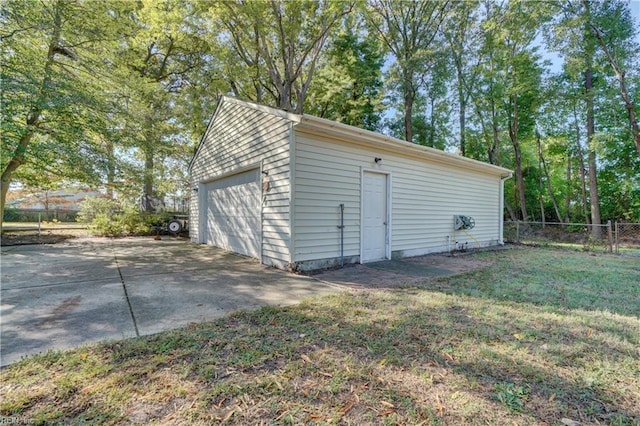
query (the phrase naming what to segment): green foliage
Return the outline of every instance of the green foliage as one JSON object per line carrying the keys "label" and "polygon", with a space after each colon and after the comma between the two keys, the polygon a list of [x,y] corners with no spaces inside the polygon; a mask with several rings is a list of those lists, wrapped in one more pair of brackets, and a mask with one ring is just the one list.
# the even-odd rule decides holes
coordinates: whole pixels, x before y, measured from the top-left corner
{"label": "green foliage", "polygon": [[121,215],[115,215],[111,216],[100,212],[99,214],[95,215],[89,226],[89,231],[94,234],[102,236],[115,237],[124,236],[124,228],[121,219]]}
{"label": "green foliage", "polygon": [[230,69],[238,69],[238,64],[242,64],[242,75],[249,77],[248,81],[236,83],[235,73],[227,76],[232,81],[231,88],[236,95],[241,94],[259,102],[274,105],[284,110],[302,113],[305,106],[305,100],[318,62],[331,32],[353,8],[354,1],[288,0],[275,0],[271,2],[254,1],[244,2],[239,1],[213,2],[208,5],[207,15],[222,34],[216,34],[217,39],[225,40],[226,51],[225,59],[232,61]]}
{"label": "green foliage", "polygon": [[102,59],[108,44],[103,41],[116,36],[117,24],[109,15],[107,5],[101,2],[97,3],[58,1],[7,1],[2,5],[2,64],[1,71],[2,89],[1,93],[2,153],[0,164],[3,174],[3,185],[15,179],[37,186],[53,179],[66,178],[92,183],[99,182],[98,166],[101,156],[100,147],[95,144],[91,134],[102,131],[104,124],[104,85],[110,83],[110,78],[105,72]]}
{"label": "green foliage", "polygon": [[113,217],[120,209],[119,203],[115,200],[102,197],[87,197],[82,203],[77,217],[77,221],[83,223],[92,223],[97,216]]}
{"label": "green foliage", "polygon": [[398,122],[403,130],[403,139],[413,142],[414,104],[420,95],[429,96],[428,76],[437,85],[438,79],[432,68],[437,68],[438,58],[443,56],[439,48],[441,39],[439,29],[450,8],[449,2],[424,1],[381,0],[369,3],[366,15],[369,25],[392,55],[394,60],[391,65],[387,77],[388,91],[395,92],[393,98],[401,101],[392,103],[391,108],[396,108],[400,116]]}
{"label": "green foliage", "polygon": [[3,221],[7,221],[11,222],[18,221],[19,217],[19,213],[13,208],[5,208],[3,212]]}
{"label": "green foliage", "polygon": [[350,16],[343,23],[341,31],[331,40],[326,53],[326,59],[318,68],[309,91],[307,112],[314,115],[371,130],[379,129],[380,113],[382,109],[382,77],[383,53],[379,41],[365,30],[362,23]]}
{"label": "green foliage", "polygon": [[154,226],[163,224],[167,218],[161,214],[148,214],[141,212],[138,208],[126,203],[111,199],[98,197],[93,197],[85,199],[81,206],[81,210],[78,215],[78,221],[89,224],[89,231],[97,235],[115,237],[127,235],[148,235],[152,233]]}
{"label": "green foliage", "polygon": [[496,399],[508,407],[510,410],[518,412],[523,411],[529,392],[526,388],[507,382],[502,383],[497,383],[495,386],[495,393]]}

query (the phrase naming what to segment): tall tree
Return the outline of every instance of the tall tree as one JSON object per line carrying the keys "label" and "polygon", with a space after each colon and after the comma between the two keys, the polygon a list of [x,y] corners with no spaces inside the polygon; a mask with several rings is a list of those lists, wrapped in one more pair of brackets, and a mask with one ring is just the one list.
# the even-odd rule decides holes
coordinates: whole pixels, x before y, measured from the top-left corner
{"label": "tall tree", "polygon": [[[213,3],[210,10],[213,17],[223,27],[235,54],[231,59],[241,61],[252,70],[255,77],[256,101],[270,103],[284,110],[299,113],[303,112],[306,97],[319,59],[331,31],[337,27],[345,16],[350,13],[354,5],[354,1],[308,0],[280,0],[260,1],[239,0]],[[263,96],[263,91],[271,97],[272,101],[266,100]]]}
{"label": "tall tree", "polygon": [[[501,6],[491,1],[485,1],[479,14],[483,18],[479,24],[481,44],[478,56],[479,61],[474,67],[472,72],[475,77],[476,83],[471,87],[470,94],[477,123],[485,145],[474,144],[470,147],[465,143],[465,154],[473,158],[486,161],[496,165],[502,165],[503,158],[502,151],[504,127],[506,116],[500,105],[506,94],[506,82],[503,78],[503,56],[500,52],[500,47],[498,34],[501,30],[500,25],[494,23],[499,22],[502,9]],[[508,200],[505,200],[506,205],[511,212]],[[514,215],[510,214],[513,221],[516,219]]]}
{"label": "tall tree", "polygon": [[406,141],[413,141],[413,109],[420,87],[420,81],[423,77],[424,70],[434,58],[433,43],[440,34],[440,28],[450,7],[450,3],[445,0],[432,1],[418,0],[409,2],[401,0],[372,0],[369,4],[368,20],[381,39],[393,55],[394,59],[393,67],[397,69],[399,80],[399,88],[402,99],[402,107],[404,123],[404,136]]}
{"label": "tall tree", "polygon": [[[586,129],[588,153],[588,163],[589,167],[588,171],[589,179],[591,214],[592,234],[594,238],[600,239],[602,235],[600,226],[601,224],[599,194],[597,176],[596,143],[594,139],[595,131],[594,101],[593,73],[595,50],[595,44],[593,38],[589,35],[588,28],[584,28],[584,81],[586,116]],[[587,2],[584,9],[585,23],[587,27],[590,19],[590,9]]]}
{"label": "tall tree", "polygon": [[99,148],[93,143],[92,132],[100,132],[104,124],[105,103],[103,86],[111,81],[109,75],[105,73],[104,61],[109,49],[119,35],[119,25],[109,12],[111,5],[70,0],[40,1],[20,1],[3,1],[0,18],[2,22],[2,83],[1,100],[2,128],[1,185],[0,210],[4,211],[7,192],[13,179],[24,177],[43,178],[43,170],[49,175],[95,182],[100,179],[96,172],[95,161],[101,157]]}
{"label": "tall tree", "polygon": [[192,18],[196,11],[191,4],[175,0],[160,2],[143,2],[132,18],[133,33],[121,47],[118,60],[121,76],[126,81],[125,86],[131,99],[128,112],[128,126],[132,128],[129,132],[133,139],[131,143],[139,149],[143,165],[142,182],[143,194],[147,196],[156,196],[155,177],[158,165],[157,161],[173,154],[180,145],[176,142],[181,141],[179,124],[180,117],[176,117],[174,108],[181,94],[189,85],[191,75],[204,65],[208,45],[200,35]]}
{"label": "tall tree", "polygon": [[[541,98],[540,93],[541,76],[540,57],[534,42],[547,15],[547,11],[538,3],[522,1],[512,1],[503,5],[486,4],[486,20],[483,26],[485,41],[485,48],[488,52],[482,64],[484,78],[489,81],[481,87],[474,100],[484,97],[485,90],[491,102],[491,110],[494,139],[499,139],[496,107],[501,108],[506,119],[506,127],[513,152],[513,167],[515,171],[515,187],[522,220],[528,220],[527,201],[527,193],[524,172],[524,160],[526,152],[523,146],[525,141],[532,140],[536,117]],[[490,157],[495,156],[499,146],[490,148]]]}
{"label": "tall tree", "polygon": [[459,151],[461,155],[466,156],[467,147],[466,138],[467,108],[477,76],[478,68],[474,63],[481,61],[480,42],[480,27],[479,2],[460,1],[455,3],[445,24],[444,33],[455,70],[455,86],[457,94],[459,134]]}
{"label": "tall tree", "polygon": [[628,6],[624,3],[617,1],[607,1],[599,2],[595,17],[591,10],[591,0],[582,0],[582,5],[586,13],[588,29],[592,32],[597,44],[604,54],[618,81],[620,94],[623,100],[637,153],[640,155],[640,127],[636,110],[640,107],[638,103],[633,100],[627,87],[627,70],[633,57],[633,48],[637,52],[638,46],[634,46],[633,40],[639,30],[633,22]]}
{"label": "tall tree", "polygon": [[330,41],[324,57],[320,62],[309,92],[307,112],[322,117],[370,130],[378,130],[382,107],[382,69],[384,56],[377,38],[366,31],[360,18],[353,14],[346,17],[341,29]]}

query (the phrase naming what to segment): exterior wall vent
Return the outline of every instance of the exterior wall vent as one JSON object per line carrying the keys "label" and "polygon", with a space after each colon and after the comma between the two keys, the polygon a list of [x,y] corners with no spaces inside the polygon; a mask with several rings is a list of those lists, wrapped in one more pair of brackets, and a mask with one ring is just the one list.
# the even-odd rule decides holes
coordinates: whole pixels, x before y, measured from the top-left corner
{"label": "exterior wall vent", "polygon": [[473,229],[475,226],[475,221],[473,217],[461,215],[454,215],[454,230],[469,229]]}

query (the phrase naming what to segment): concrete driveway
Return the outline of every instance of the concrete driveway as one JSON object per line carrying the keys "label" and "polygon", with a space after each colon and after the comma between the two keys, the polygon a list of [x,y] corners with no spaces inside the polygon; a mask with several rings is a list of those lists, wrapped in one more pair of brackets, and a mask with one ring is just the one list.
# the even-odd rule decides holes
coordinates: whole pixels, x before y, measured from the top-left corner
{"label": "concrete driveway", "polygon": [[5,246],[1,248],[1,319],[0,364],[6,365],[28,355],[48,350],[74,347],[85,343],[151,334],[197,322],[211,320],[237,310],[269,305],[284,305],[296,303],[305,298],[341,291],[338,287],[307,277],[293,275],[261,265],[255,261],[217,249],[167,237],[160,241],[144,238],[110,239],[82,238],[54,245]]}

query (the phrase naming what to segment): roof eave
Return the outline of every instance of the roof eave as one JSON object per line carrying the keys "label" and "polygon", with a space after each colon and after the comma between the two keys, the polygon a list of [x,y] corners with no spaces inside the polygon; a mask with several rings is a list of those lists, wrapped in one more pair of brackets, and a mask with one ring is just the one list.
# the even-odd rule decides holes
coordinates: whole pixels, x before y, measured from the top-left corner
{"label": "roof eave", "polygon": [[367,130],[309,115],[303,115],[297,126],[302,130],[306,128],[339,137],[363,140],[382,147],[396,151],[409,152],[424,156],[443,163],[455,165],[469,169],[481,171],[506,178],[512,176],[512,171],[508,169],[487,163],[450,153],[445,152],[434,148],[419,145]]}

